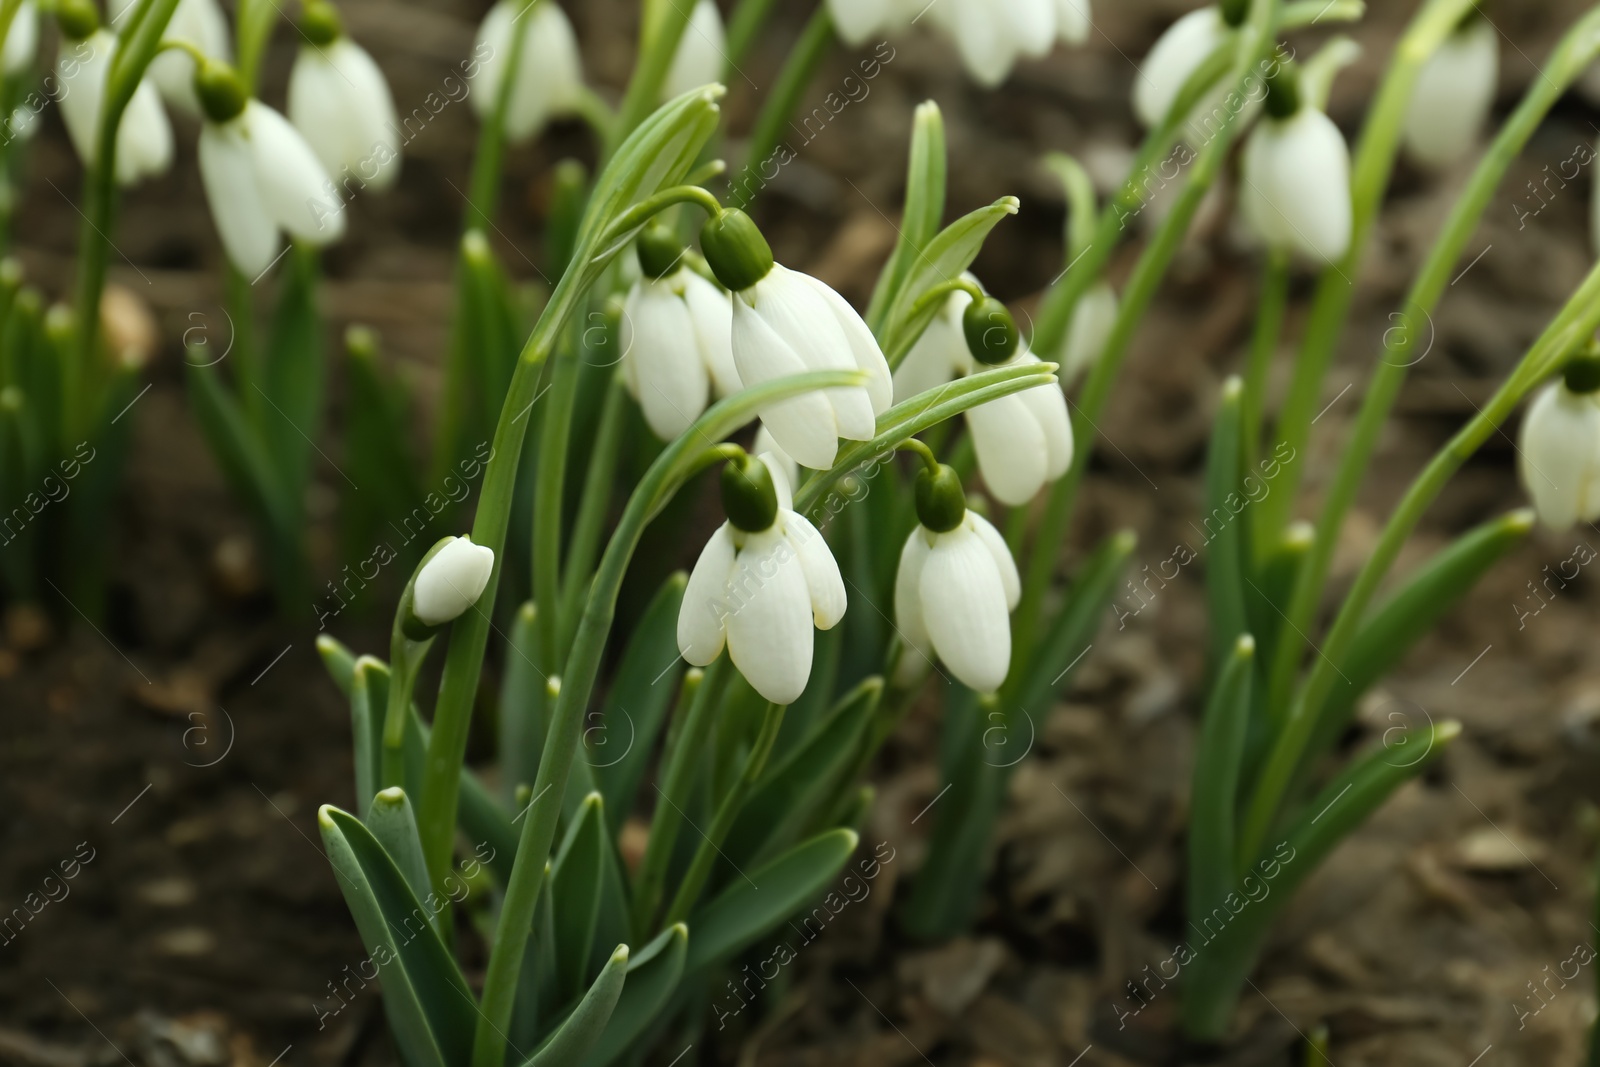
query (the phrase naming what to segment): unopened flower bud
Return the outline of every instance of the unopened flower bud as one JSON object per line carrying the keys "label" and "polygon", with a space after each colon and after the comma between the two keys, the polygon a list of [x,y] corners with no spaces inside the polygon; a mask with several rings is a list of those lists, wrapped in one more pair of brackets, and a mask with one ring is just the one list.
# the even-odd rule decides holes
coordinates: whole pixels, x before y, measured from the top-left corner
{"label": "unopened flower bud", "polygon": [[749,289],[768,276],[775,263],[770,246],[752,219],[740,209],[727,209],[708,221],[702,229],[700,237],[702,251],[713,272],[726,289],[737,292]]}
{"label": "unopened flower bud", "polygon": [[[457,618],[478,601],[488,584],[494,568],[494,552],[487,547],[474,544],[468,535],[442,539],[423,560],[413,580],[411,594],[411,613],[423,629],[441,626]],[[407,626],[408,632],[420,628]]]}
{"label": "unopened flower bud", "polygon": [[1006,362],[1016,354],[1020,340],[1020,334],[1012,316],[1003,303],[987,295],[968,304],[962,319],[963,330],[971,355],[979,362],[993,367]]}
{"label": "unopened flower bud", "polygon": [[729,522],[737,529],[747,533],[759,533],[772,527],[777,516],[779,503],[773,478],[767,465],[745,453],[738,458],[731,460],[724,466],[721,477],[721,493],[724,510]]}
{"label": "unopened flower bud", "polygon": [[915,505],[920,525],[935,533],[946,533],[960,526],[966,515],[966,499],[960,478],[952,467],[941,463],[936,472],[926,467],[919,470],[915,480]]}

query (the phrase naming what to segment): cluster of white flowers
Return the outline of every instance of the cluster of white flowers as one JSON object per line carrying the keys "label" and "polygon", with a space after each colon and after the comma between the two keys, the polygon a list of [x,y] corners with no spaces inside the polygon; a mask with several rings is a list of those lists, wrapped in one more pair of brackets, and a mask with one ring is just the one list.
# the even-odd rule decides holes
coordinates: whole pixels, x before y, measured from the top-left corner
{"label": "cluster of white flowers", "polygon": [[953,41],[971,77],[985,87],[996,87],[1008,77],[1019,58],[1041,58],[1049,53],[1058,40],[1071,44],[1084,44],[1092,28],[1090,0],[940,0],[932,5],[916,0],[828,0],[829,11],[841,36],[848,44],[859,45],[876,35],[900,33],[924,17]]}

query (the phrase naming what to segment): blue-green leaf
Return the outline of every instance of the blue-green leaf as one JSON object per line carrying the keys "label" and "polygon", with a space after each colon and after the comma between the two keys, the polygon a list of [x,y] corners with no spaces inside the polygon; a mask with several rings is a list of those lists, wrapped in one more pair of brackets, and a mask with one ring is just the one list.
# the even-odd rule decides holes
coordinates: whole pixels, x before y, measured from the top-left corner
{"label": "blue-green leaf", "polygon": [[570,1067],[590,1051],[603,1034],[624,988],[628,969],[629,949],[621,944],[613,953],[583,998],[549,1038],[526,1062],[526,1067]]}
{"label": "blue-green leaf", "polygon": [[629,1047],[657,1018],[678,988],[686,960],[689,938],[687,926],[679,922],[663,931],[629,961],[628,980],[605,1032],[583,1063],[583,1067],[606,1067],[624,1053]]}

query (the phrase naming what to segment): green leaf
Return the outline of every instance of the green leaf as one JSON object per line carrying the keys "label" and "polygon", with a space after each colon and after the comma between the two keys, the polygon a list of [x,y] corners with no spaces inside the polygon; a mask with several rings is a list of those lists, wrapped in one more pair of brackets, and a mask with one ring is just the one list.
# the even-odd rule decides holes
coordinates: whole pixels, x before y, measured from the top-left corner
{"label": "green leaf", "polygon": [[903,401],[882,414],[878,419],[876,436],[870,441],[842,441],[834,466],[811,477],[795,494],[795,511],[816,516],[820,524],[850,501],[832,489],[841,479],[863,467],[875,469],[891,460],[897,447],[907,439],[979,405],[1021,391],[1055,382],[1056,364],[1041,362],[1019,364],[982,371]]}
{"label": "green leaf", "polygon": [[938,104],[930,100],[918,105],[914,113],[903,212],[897,243],[877,282],[865,319],[876,335],[883,327],[887,310],[895,305],[914,264],[936,234],[945,209],[947,174],[947,154],[944,124]]}
{"label": "green leaf", "polygon": [[380,778],[383,722],[386,704],[386,684],[381,694],[375,693],[374,676],[385,669],[382,663],[371,657],[364,656],[354,664],[350,701],[351,711],[355,786],[358,812],[365,819]]}
{"label": "green leaf", "polygon": [[265,354],[263,371],[264,391],[273,411],[266,413],[264,427],[276,468],[289,493],[302,496],[311,472],[311,462],[319,429],[325,372],[322,320],[316,306],[319,251],[312,245],[294,241],[286,257],[287,263],[280,277],[280,295]]}
{"label": "green leaf", "polygon": [[537,608],[532,601],[527,601],[519,609],[513,621],[509,637],[500,697],[499,742],[503,796],[511,800],[520,786],[530,785],[535,779],[547,728],[547,681],[536,665],[538,656]]}
{"label": "green leaf", "polygon": [[1245,522],[1239,517],[1250,502],[1241,492],[1241,422],[1243,383],[1239,376],[1231,376],[1224,384],[1208,453],[1206,495],[1207,513],[1202,521],[1205,532],[1207,551],[1206,584],[1210,618],[1211,651],[1210,662],[1215,670],[1228,658],[1239,636],[1250,628],[1246,609],[1246,578],[1243,530]]}
{"label": "green leaf", "polygon": [[629,961],[627,982],[604,1033],[583,1063],[583,1067],[606,1067],[622,1055],[657,1018],[678,988],[685,964],[689,939],[688,928],[681,922],[666,929]]}
{"label": "green leaf", "polygon": [[1081,568],[1066,597],[1064,603],[1028,663],[1027,668],[1016,681],[1015,706],[1045,714],[1071,683],[1072,674],[1081,662],[1102,622],[1137,543],[1136,536],[1130,531],[1121,531],[1108,537]]}
{"label": "green leaf", "polygon": [[246,419],[231,395],[226,391],[216,367],[188,363],[187,368],[191,401],[197,418],[219,464],[237,492],[254,506],[273,538],[294,538],[296,510],[287,499],[275,465],[263,445],[250,430]]}
{"label": "green leaf", "polygon": [[1188,845],[1188,905],[1191,914],[1202,914],[1233,890],[1239,871],[1236,826],[1241,766],[1250,719],[1255,646],[1248,634],[1237,639],[1233,654],[1225,661],[1204,712],[1194,761]]}
{"label": "green leaf", "polygon": [[609,843],[605,826],[603,797],[596,791],[585,798],[556,856],[549,881],[552,911],[556,919],[554,944],[550,946],[555,958],[554,981],[558,1001],[574,995],[583,988],[601,901],[602,866]]}
{"label": "green leaf", "polygon": [[1409,577],[1394,594],[1368,617],[1340,666],[1340,675],[1321,710],[1317,711],[1317,727],[1302,767],[1328,750],[1348,725],[1359,697],[1400,663],[1421,638],[1432,631],[1438,620],[1478,583],[1488,570],[1527,538],[1535,523],[1532,511],[1518,510],[1479,526],[1447,546]]}
{"label": "green leaf", "polygon": [[691,918],[689,925],[695,934],[684,970],[691,975],[736,953],[795,913],[829,884],[846,863],[858,844],[858,835],[852,830],[835,828],[797,846],[766,865],[738,879]]}
{"label": "green leaf", "polygon": [[682,571],[670,575],[647,607],[629,641],[603,706],[600,734],[592,730],[586,739],[584,757],[592,765],[597,785],[606,798],[611,832],[617,833],[635,805],[637,793],[675,695],[683,663],[678,652],[676,629],[687,577]]}
{"label": "green leaf", "polygon": [[1014,196],[1006,196],[957,220],[938,234],[915,260],[907,273],[905,283],[890,310],[882,337],[885,354],[891,367],[897,367],[940,309],[940,302],[932,301],[919,311],[914,310],[921,297],[930,289],[960,276],[973,262],[991,230],[1004,218],[1017,212],[1020,203]]}
{"label": "green leaf", "polygon": [[[386,378],[379,364],[377,335],[364,327],[350,327],[345,337],[345,362],[348,399],[345,409],[343,463],[352,481],[363,488],[360,493],[347,494],[340,504],[346,558],[359,561],[388,541],[390,516],[407,516],[398,525],[406,525],[425,496],[417,480],[418,466],[412,451],[405,390],[398,381]],[[430,531],[419,528],[411,536],[424,539]]]}
{"label": "green leaf", "polygon": [[629,949],[621,944],[613,953],[583,998],[557,1029],[526,1062],[526,1067],[567,1067],[578,1062],[592,1049],[602,1036],[624,989],[628,971]]}
{"label": "green leaf", "polygon": [[840,776],[852,766],[858,742],[877,709],[884,687],[882,678],[869,678],[845,695],[807,740],[760,780],[743,807],[721,850],[731,862],[741,865],[758,862],[789,842],[823,802],[832,800],[840,785]]}
{"label": "green leaf", "polygon": [[[477,1005],[456,963],[434,932],[433,915],[414,895],[389,854],[360,820],[330,805],[319,809],[318,820],[327,853],[364,943],[378,969],[386,1010],[400,1046],[412,1067],[455,1067],[469,1058]],[[430,894],[430,904],[439,902]]]}
{"label": "green leaf", "polygon": [[373,798],[368,812],[363,821],[396,864],[414,895],[425,900],[430,888],[413,810],[404,790],[397,787],[379,791]]}
{"label": "green leaf", "polygon": [[316,649],[325,667],[336,686],[346,697],[350,696],[353,689],[355,662],[354,652],[331,635],[323,634],[316,638]]}

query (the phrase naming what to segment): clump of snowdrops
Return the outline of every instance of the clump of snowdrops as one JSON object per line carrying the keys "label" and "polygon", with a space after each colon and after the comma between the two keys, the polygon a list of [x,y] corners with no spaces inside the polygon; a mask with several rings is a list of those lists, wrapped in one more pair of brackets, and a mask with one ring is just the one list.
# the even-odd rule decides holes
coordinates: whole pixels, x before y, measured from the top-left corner
{"label": "clump of snowdrops", "polygon": [[[762,935],[820,898],[852,857],[873,794],[863,779],[901,717],[932,689],[943,708],[943,805],[900,921],[915,936],[944,937],[970,922],[1013,763],[993,762],[983,739],[1064,692],[1135,550],[1130,533],[1113,534],[1058,583],[1073,507],[1105,405],[1139,325],[1203,200],[1237,155],[1240,211],[1265,248],[1260,318],[1244,372],[1222,390],[1207,479],[1211,676],[1194,776],[1188,910],[1204,941],[1181,946],[1186,1028],[1196,1039],[1224,1038],[1238,993],[1290,888],[1459,730],[1439,723],[1404,751],[1366,754],[1324,783],[1319,769],[1359,698],[1533,522],[1522,511],[1468,533],[1372,604],[1406,537],[1451,474],[1532,389],[1543,388],[1524,423],[1525,477],[1539,517],[1554,527],[1600,517],[1600,361],[1590,340],[1600,319],[1600,276],[1586,280],[1494,398],[1417,479],[1317,647],[1311,640],[1334,545],[1417,342],[1406,333],[1380,361],[1317,524],[1291,521],[1310,428],[1365,246],[1402,142],[1424,166],[1446,167],[1472,151],[1494,93],[1494,48],[1470,0],[1427,0],[1406,32],[1374,101],[1354,160],[1324,108],[1331,79],[1353,50],[1341,39],[1297,65],[1279,39],[1304,25],[1358,19],[1360,3],[1227,0],[1179,20],[1146,61],[1133,106],[1149,129],[1124,182],[1103,204],[1075,159],[1052,156],[1070,208],[1063,263],[1029,338],[968,269],[1011,196],[945,225],[945,147],[939,109],[925,103],[914,119],[899,240],[863,313],[817,279],[778,263],[752,215],[748,182],[719,198],[720,79],[762,30],[770,4],[743,0],[725,27],[715,5],[644,4],[638,64],[616,107],[585,82],[574,30],[554,0],[499,0],[463,67],[482,126],[463,233],[446,381],[430,461],[414,457],[403,388],[381,369],[374,335],[352,329],[344,349],[351,405],[344,458],[366,493],[347,510],[347,550],[403,515],[409,568],[384,661],[321,637],[323,659],[352,704],[357,812],[319,812],[327,852],[378,973],[402,1056],[416,1065],[611,1063],[686,1024]],[[349,580],[311,592],[304,511],[327,363],[317,302],[318,249],[342,236],[345,199],[393,184],[405,138],[382,74],[324,0],[304,4],[286,117],[256,97],[271,0],[242,1],[234,35],[210,0],[130,0],[104,16],[86,0],[61,0],[59,78],[88,90],[60,100],[86,175],[79,290],[72,309],[48,312],[9,264],[0,275],[0,463],[15,487],[75,441],[108,443],[137,370],[102,329],[102,296],[118,188],[161,175],[174,158],[168,106],[198,119],[201,175],[227,261],[227,296],[240,333],[226,364],[197,347],[189,371],[195,409],[223,467],[252,508],[281,601],[314,604],[319,629],[344,609]],[[490,248],[505,153],[563,117],[589,124],[601,149],[595,175],[571,159],[554,170],[546,292],[517,286]],[[1407,299],[1408,316],[1435,305],[1497,183],[1550,107],[1600,49],[1600,15],[1590,15],[1563,41],[1481,161]],[[1084,0],[944,0],[932,16],[981,85],[1089,30]],[[837,37],[856,46],[920,20],[905,4],[827,1],[806,25],[758,119],[746,153],[761,163]],[[689,572],[668,577],[627,635],[613,633],[621,586],[643,541],[682,528],[672,501],[701,479],[714,480],[723,516]],[[1293,269],[1322,268],[1311,322],[1275,420],[1265,392]],[[1172,155],[1184,173],[1120,295],[1105,270],[1154,193],[1150,173]],[[8,107],[38,28],[32,0],[0,0]],[[465,764],[474,711],[495,715],[499,766],[482,776]],[[453,952],[465,919],[489,947],[482,990],[471,989]],[[99,529],[112,479],[66,521],[80,539]],[[599,760],[583,741],[596,721],[629,737],[620,756]],[[459,533],[466,498],[421,487],[482,476],[469,533]],[[276,271],[276,306],[263,336],[254,328],[255,283]],[[443,676],[431,701],[417,691],[424,663],[443,636]],[[649,811],[642,852],[624,859],[624,824]],[[498,688],[483,678],[491,634],[504,651]],[[1271,904],[1241,905],[1270,863]],[[628,441],[644,446],[642,473],[622,462]]]}

